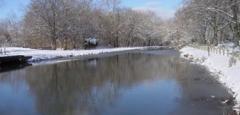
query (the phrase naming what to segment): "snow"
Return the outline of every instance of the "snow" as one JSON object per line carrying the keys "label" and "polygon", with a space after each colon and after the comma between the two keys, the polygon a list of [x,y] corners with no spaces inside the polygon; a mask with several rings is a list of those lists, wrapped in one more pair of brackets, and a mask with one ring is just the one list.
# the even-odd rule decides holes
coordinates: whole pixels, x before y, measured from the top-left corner
{"label": "snow", "polygon": [[226,43],[218,44],[218,47],[233,48],[234,48],[235,44],[231,42]]}
{"label": "snow", "polygon": [[42,50],[26,48],[14,47],[7,47],[3,50],[7,53],[0,55],[0,56],[17,55],[32,56],[32,58],[28,61],[33,62],[35,62],[47,60],[51,60],[55,59],[64,58],[72,57],[85,56],[96,55],[106,53],[120,52],[125,51],[142,50],[144,50],[150,48],[160,48],[158,47],[131,47],[113,48],[104,49],[86,50]]}
{"label": "snow", "polygon": [[223,55],[211,53],[208,56],[208,52],[204,50],[202,50],[187,46],[181,49],[181,56],[188,59],[192,60],[195,63],[203,65],[208,68],[211,72],[218,75],[219,81],[223,84],[233,92],[234,92],[234,97],[236,98],[237,104],[235,109],[238,110],[239,110],[240,100],[240,84],[239,86],[240,80],[240,64],[239,60],[235,59],[230,55]]}
{"label": "snow", "polygon": [[227,49],[233,52],[240,52],[240,47],[235,45],[234,43],[230,42],[226,43],[218,44],[219,45],[216,47],[221,48]]}

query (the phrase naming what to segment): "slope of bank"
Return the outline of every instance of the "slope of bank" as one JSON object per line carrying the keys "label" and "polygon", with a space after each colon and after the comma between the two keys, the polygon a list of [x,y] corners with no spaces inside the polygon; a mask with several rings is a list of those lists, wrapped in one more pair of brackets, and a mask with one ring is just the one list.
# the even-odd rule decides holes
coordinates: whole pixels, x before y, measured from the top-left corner
{"label": "slope of bank", "polygon": [[33,57],[29,60],[31,62],[35,62],[48,60],[52,60],[57,59],[74,57],[85,56],[92,56],[101,54],[112,53],[124,52],[131,51],[140,50],[157,49],[166,48],[164,47],[152,46],[154,47],[129,47],[113,48],[103,49],[85,50],[43,50],[26,48],[14,47],[8,47],[3,49],[5,53],[0,55],[1,56],[11,56],[18,55],[29,56]]}
{"label": "slope of bank", "polygon": [[233,57],[229,55],[224,55],[212,53],[207,52],[209,51],[201,50],[196,48],[190,47],[185,47],[180,50],[181,52],[181,56],[194,62],[195,63],[203,65],[209,69],[209,70],[215,74],[217,74],[219,81],[223,84],[228,88],[234,92],[234,97],[235,97],[238,104],[235,109],[238,110],[239,110],[240,98],[240,84],[239,86],[240,80],[240,64],[239,60],[235,59],[233,59]]}

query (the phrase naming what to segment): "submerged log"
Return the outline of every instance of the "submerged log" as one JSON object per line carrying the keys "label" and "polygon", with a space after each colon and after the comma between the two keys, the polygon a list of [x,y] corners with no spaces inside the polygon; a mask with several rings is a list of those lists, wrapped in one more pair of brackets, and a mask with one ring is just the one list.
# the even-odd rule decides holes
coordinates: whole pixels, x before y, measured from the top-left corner
{"label": "submerged log", "polygon": [[15,65],[27,63],[28,60],[32,58],[32,56],[26,56],[20,55],[16,55],[14,56],[0,56],[0,66],[8,66],[8,64],[12,64]]}

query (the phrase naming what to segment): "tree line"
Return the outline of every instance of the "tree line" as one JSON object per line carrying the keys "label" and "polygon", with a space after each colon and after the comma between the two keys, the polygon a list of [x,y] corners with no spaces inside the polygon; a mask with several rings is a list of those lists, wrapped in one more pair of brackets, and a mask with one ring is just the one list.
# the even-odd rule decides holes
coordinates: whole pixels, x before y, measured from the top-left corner
{"label": "tree line", "polygon": [[185,40],[198,43],[203,44],[215,45],[227,42],[232,42],[236,45],[234,46],[239,46],[240,34],[240,1],[238,0],[184,0],[182,7],[178,10],[176,14],[175,21],[176,25],[178,25],[177,29],[181,34]]}
{"label": "tree line", "polygon": [[17,21],[11,18],[0,22],[0,34],[1,44],[5,44],[9,45],[36,48],[57,49],[55,48],[71,49],[82,48],[83,46],[84,39],[92,37],[93,38],[97,38],[102,45],[111,47],[130,46],[162,45],[163,39],[166,34],[163,28],[163,20],[154,13],[150,11],[138,11],[122,6],[121,5],[119,0],[31,0],[31,1],[22,20],[21,21]]}
{"label": "tree line", "polygon": [[141,11],[121,6],[121,0],[31,0],[31,1],[22,20],[18,21],[13,16],[5,20],[0,20],[0,44],[6,46],[22,46],[24,47],[54,49],[58,48],[69,49],[83,48],[84,40],[88,38],[97,38],[101,45],[110,47],[133,46],[162,45],[166,45],[170,44],[177,45],[180,43],[192,42],[202,44],[215,45],[227,42],[233,42],[235,46],[239,46],[240,34],[240,0],[183,0],[182,5],[175,14],[175,17],[169,20],[163,20],[153,12],[149,11]]}

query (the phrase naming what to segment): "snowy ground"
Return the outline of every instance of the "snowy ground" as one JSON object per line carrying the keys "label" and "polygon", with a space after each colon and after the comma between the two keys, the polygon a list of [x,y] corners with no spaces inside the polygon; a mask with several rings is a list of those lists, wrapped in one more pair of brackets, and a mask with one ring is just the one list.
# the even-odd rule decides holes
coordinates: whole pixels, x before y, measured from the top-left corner
{"label": "snowy ground", "polygon": [[219,79],[219,81],[225,85],[227,87],[234,92],[234,95],[238,104],[235,109],[238,110],[239,110],[240,98],[240,63],[238,59],[234,59],[231,55],[225,55],[210,53],[210,56],[207,51],[202,50],[191,47],[185,47],[180,50],[182,52],[181,56],[185,58],[189,59],[195,63],[197,63],[205,66],[212,72],[218,75]]}
{"label": "snowy ground", "polygon": [[159,47],[130,47],[114,48],[104,49],[86,50],[42,50],[26,48],[12,47],[6,47],[8,48],[4,48],[4,52],[5,50],[6,54],[0,54],[0,56],[17,55],[32,56],[32,59],[28,60],[31,62],[35,62],[47,60],[50,60],[62,58],[74,57],[83,56],[89,56],[101,54],[108,53],[112,53],[126,51],[141,50],[145,50],[151,48],[161,48]]}

